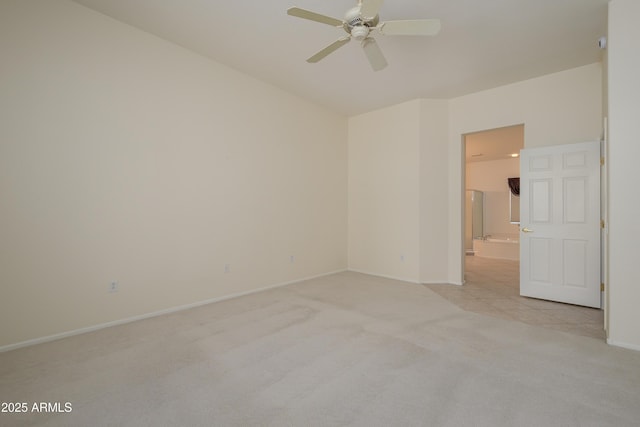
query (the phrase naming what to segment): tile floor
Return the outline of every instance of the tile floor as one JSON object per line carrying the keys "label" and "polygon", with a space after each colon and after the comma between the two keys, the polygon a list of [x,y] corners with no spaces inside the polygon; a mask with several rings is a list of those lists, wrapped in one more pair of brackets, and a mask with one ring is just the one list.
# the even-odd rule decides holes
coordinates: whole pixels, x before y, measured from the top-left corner
{"label": "tile floor", "polygon": [[441,285],[425,285],[451,302],[466,310],[505,319],[517,321],[599,339],[605,339],[603,310],[596,309],[523,297],[519,296],[519,262],[515,261],[466,256],[465,265],[465,286]]}

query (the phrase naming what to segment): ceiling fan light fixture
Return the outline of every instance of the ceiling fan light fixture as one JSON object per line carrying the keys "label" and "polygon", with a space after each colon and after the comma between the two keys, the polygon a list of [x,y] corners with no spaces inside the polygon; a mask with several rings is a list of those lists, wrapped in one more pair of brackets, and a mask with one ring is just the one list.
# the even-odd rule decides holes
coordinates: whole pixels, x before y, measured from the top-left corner
{"label": "ceiling fan light fixture", "polygon": [[359,41],[363,40],[368,36],[370,31],[368,27],[364,25],[359,25],[352,28],[351,32],[351,36],[355,39]]}

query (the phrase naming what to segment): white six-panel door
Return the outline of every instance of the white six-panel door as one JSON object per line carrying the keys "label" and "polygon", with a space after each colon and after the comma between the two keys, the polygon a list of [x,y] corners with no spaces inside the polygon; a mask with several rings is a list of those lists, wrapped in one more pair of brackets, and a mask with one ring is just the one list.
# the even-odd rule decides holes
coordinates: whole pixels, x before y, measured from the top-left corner
{"label": "white six-panel door", "polygon": [[520,223],[520,294],[524,296],[600,308],[600,145],[598,141],[521,150],[521,166],[520,192],[521,214]]}

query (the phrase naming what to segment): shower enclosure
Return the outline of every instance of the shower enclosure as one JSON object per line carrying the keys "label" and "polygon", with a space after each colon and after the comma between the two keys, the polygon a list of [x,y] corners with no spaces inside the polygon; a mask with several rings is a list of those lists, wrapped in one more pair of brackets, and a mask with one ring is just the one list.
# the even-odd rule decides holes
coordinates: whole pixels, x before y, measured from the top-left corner
{"label": "shower enclosure", "polygon": [[465,247],[466,253],[471,254],[473,253],[473,241],[476,237],[481,239],[484,235],[484,229],[483,225],[484,221],[484,194],[482,191],[472,190],[466,190],[465,213]]}

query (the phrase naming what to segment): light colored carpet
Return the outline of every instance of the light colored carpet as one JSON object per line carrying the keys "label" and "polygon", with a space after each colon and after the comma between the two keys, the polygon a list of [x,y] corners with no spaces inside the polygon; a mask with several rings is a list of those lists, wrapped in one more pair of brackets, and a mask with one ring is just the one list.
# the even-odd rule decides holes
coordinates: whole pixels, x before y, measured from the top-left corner
{"label": "light colored carpet", "polygon": [[606,336],[604,328],[604,310],[524,297],[520,296],[520,270],[519,261],[486,258],[475,256],[465,256],[465,286],[453,286],[446,284],[431,284],[426,286],[450,302],[465,310],[498,318],[515,321],[604,340]]}
{"label": "light colored carpet", "polygon": [[0,402],[71,402],[72,413],[0,414],[0,425],[93,426],[430,426],[638,426],[640,422],[640,353],[612,347],[595,339],[467,312],[453,305],[424,286],[346,272],[203,307],[0,354]]}

